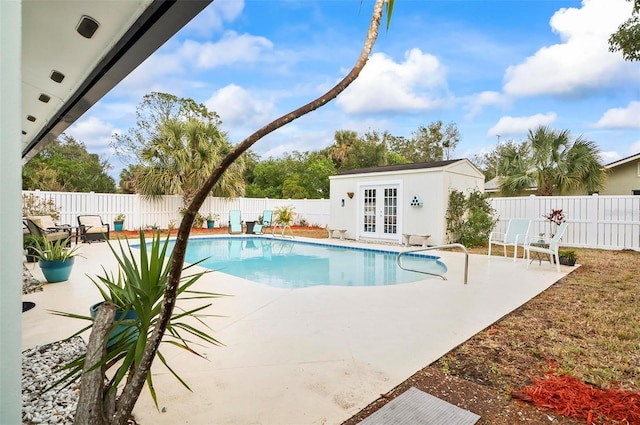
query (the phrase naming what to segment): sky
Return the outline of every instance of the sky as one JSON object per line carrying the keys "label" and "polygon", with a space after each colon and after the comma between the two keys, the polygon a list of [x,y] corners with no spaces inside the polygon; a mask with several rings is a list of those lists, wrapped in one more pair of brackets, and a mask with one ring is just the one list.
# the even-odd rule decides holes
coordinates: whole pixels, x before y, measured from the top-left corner
{"label": "sky", "polygon": [[[455,123],[462,136],[451,158],[466,158],[495,149],[498,143],[526,140],[528,130],[541,124],[592,140],[599,145],[603,165],[640,152],[640,62],[624,62],[621,53],[608,52],[608,37],[631,13],[631,2],[623,0],[441,0],[397,0],[388,30],[385,19],[373,51],[359,78],[331,103],[261,139],[252,148],[263,159],[294,151],[316,151],[333,144],[336,130],[389,132],[395,136],[409,137],[419,128],[438,120]],[[66,133],[85,143],[90,152],[99,154],[113,166],[111,174],[116,180],[124,165],[110,147],[113,133],[125,133],[135,125],[135,110],[145,94],[155,91],[191,98],[218,113],[231,142],[235,145],[268,122],[320,96],[347,74],[360,54],[372,13],[374,0],[215,0],[204,10],[77,121]]]}

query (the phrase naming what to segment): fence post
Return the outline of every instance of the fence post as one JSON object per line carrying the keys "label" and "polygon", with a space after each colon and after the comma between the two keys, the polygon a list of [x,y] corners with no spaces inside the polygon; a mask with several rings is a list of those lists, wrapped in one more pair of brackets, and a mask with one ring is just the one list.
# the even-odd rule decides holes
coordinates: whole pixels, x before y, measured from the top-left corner
{"label": "fence post", "polygon": [[525,209],[527,218],[532,218],[532,224],[536,230],[534,234],[536,235],[540,233],[540,226],[539,221],[536,217],[536,203],[537,205],[536,195],[533,194],[528,196],[525,201],[526,202]]}
{"label": "fence post", "polygon": [[586,217],[587,223],[586,227],[587,235],[587,247],[595,247],[599,248],[601,243],[598,233],[598,207],[599,201],[598,194],[594,193],[587,201],[587,206]]}

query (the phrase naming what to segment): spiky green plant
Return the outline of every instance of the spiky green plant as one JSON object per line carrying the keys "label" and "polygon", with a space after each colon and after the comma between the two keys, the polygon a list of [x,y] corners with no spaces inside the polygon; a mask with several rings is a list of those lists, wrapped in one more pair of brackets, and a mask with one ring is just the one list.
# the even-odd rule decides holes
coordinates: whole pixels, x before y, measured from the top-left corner
{"label": "spiky green plant", "polygon": [[79,255],[77,252],[79,248],[78,246],[71,248],[67,246],[69,240],[68,238],[51,241],[41,237],[35,240],[36,246],[33,248],[36,259],[44,261],[64,261]]}
{"label": "spiky green plant", "polygon": [[[117,335],[111,334],[107,347],[107,352],[102,361],[94,367],[102,367],[106,369],[117,366],[105,389],[114,392],[130,370],[138,366],[148,339],[159,317],[171,263],[171,256],[168,252],[169,236],[162,242],[160,232],[154,234],[148,246],[142,230],[139,234],[139,261],[127,240],[125,244],[119,239],[119,249],[109,246],[118,263],[117,274],[103,269],[104,274],[96,278],[90,277],[100,292],[105,303],[113,303],[123,314],[121,319],[115,321],[113,329],[120,327],[121,331]],[[184,349],[196,355],[202,356],[191,347],[196,342],[217,345],[222,345],[206,331],[193,326],[182,319],[194,318],[203,326],[210,329],[202,320],[202,311],[212,305],[210,303],[187,310],[182,309],[177,305],[176,310],[172,315],[164,337],[162,341]],[[178,300],[218,298],[221,294],[191,290],[192,285],[208,271],[182,276],[177,294]],[[84,354],[66,366],[70,370],[57,384],[64,382],[68,384],[80,377],[85,360]],[[93,327],[92,317],[53,310],[53,314],[91,321],[92,322],[71,337],[78,335]],[[177,379],[181,384],[190,389],[186,382],[168,365],[164,356],[158,350],[158,358]],[[147,384],[152,397],[157,407],[157,398],[150,371],[147,375]],[[137,319],[124,319],[127,311],[135,311]],[[201,261],[182,269],[187,270]]]}

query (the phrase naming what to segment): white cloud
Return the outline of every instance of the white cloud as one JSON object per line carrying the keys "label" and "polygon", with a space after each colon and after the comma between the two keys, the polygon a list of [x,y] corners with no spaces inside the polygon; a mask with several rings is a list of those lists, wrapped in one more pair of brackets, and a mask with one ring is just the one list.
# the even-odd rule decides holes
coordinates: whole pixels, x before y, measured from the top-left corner
{"label": "white cloud", "polygon": [[612,162],[616,161],[622,158],[620,154],[618,152],[614,151],[607,151],[605,152],[600,152],[599,158],[601,164],[608,164]]}
{"label": "white cloud", "polygon": [[186,31],[192,31],[198,35],[204,37],[210,37],[213,33],[221,31],[225,22],[233,22],[240,16],[244,8],[244,0],[216,0],[207,7],[194,18],[185,28]]}
{"label": "white cloud", "polygon": [[112,139],[112,135],[119,130],[109,123],[105,122],[94,116],[77,121],[74,125],[68,128],[65,133],[82,142],[86,145],[88,151],[97,153],[100,155],[107,153],[109,150],[109,146]]}
{"label": "white cloud", "polygon": [[506,106],[509,102],[508,98],[502,94],[498,92],[492,91],[485,91],[478,94],[472,96],[468,102],[468,105],[464,108],[469,110],[469,113],[465,117],[466,119],[470,119],[474,117],[482,111],[485,106],[490,106],[494,105],[499,106]]}
{"label": "white cloud", "polygon": [[412,110],[416,111],[436,108],[444,104],[443,95],[446,91],[445,70],[436,57],[422,52],[420,49],[415,48],[405,53],[405,62],[397,63],[383,53],[377,53],[372,55],[359,77],[350,87],[338,97],[337,104],[348,113],[358,113]]}
{"label": "white cloud", "polygon": [[248,34],[239,34],[233,31],[227,31],[219,41],[201,43],[191,40],[186,40],[180,50],[180,54],[186,59],[195,63],[196,66],[205,69],[209,69],[221,66],[239,63],[251,63],[258,62],[265,53],[273,50],[273,43],[264,37],[255,36]]}
{"label": "white cloud", "polygon": [[512,117],[508,116],[500,118],[497,124],[488,130],[487,136],[521,134],[540,125],[546,126],[556,120],[556,113],[548,113],[546,114],[538,114],[526,117]]}
{"label": "white cloud", "polygon": [[595,127],[616,128],[640,128],[640,101],[631,101],[626,108],[612,108],[605,112],[595,125]]}
{"label": "white cloud", "polygon": [[255,127],[264,125],[272,119],[274,114],[274,106],[272,101],[265,101],[257,99],[248,91],[234,84],[230,84],[214,93],[209,99],[204,102],[208,109],[212,111],[216,111],[220,116],[223,122],[223,127],[227,128],[232,127]]}
{"label": "white cloud", "polygon": [[541,48],[534,55],[527,58],[525,62],[508,68],[504,77],[504,93],[516,96],[531,96],[543,94],[563,95],[578,94],[584,90],[608,85],[623,73],[626,65],[621,54],[608,52],[608,38],[631,13],[632,3],[624,0],[582,0],[582,8],[563,8],[556,12],[550,21],[551,29],[560,36],[561,43]]}
{"label": "white cloud", "polygon": [[635,154],[640,153],[640,140],[638,140],[630,145],[628,149],[628,154],[631,155]]}

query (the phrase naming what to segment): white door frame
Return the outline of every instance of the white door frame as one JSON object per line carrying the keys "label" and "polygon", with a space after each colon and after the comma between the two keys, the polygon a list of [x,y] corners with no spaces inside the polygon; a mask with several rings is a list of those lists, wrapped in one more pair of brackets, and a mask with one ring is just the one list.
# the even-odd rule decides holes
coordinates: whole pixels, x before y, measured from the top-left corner
{"label": "white door frame", "polygon": [[[355,234],[356,240],[363,238],[381,239],[401,243],[402,239],[403,195],[403,184],[402,180],[386,180],[382,181],[360,182],[356,184],[358,196],[356,230]],[[383,231],[377,231],[374,235],[364,232],[364,198],[363,190],[373,188],[377,190],[383,190],[390,187],[397,189],[396,234],[384,234]],[[381,217],[380,212],[383,211],[384,203],[377,203],[376,208],[376,216]],[[385,195],[379,195],[380,191],[376,193],[380,200]],[[385,224],[379,223],[383,226]]]}

